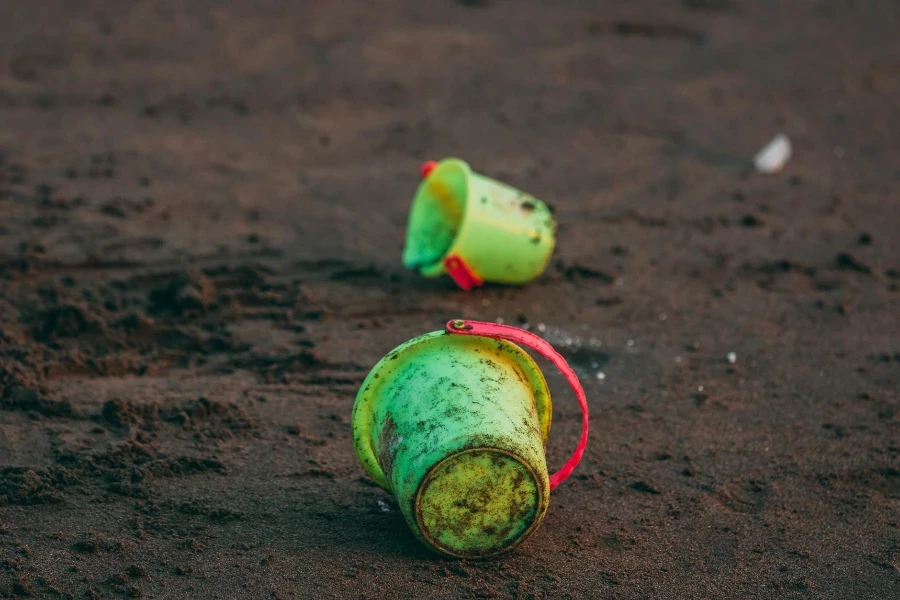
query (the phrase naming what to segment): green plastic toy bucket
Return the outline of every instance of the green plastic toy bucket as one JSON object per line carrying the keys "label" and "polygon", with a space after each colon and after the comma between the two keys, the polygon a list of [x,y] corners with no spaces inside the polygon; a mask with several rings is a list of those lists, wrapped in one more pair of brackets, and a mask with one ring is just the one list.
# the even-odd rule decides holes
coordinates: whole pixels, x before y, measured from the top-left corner
{"label": "green plastic toy bucket", "polygon": [[545,269],[554,250],[556,224],[547,205],[534,197],[509,186],[473,172],[467,163],[459,159],[450,158],[425,164],[422,170],[424,177],[415,195],[410,213],[403,262],[407,268],[418,270],[428,278],[448,273],[461,288],[468,290],[487,281],[509,284],[524,284],[538,277]]}
{"label": "green plastic toy bucket", "polygon": [[587,437],[587,407],[583,392],[570,368],[565,374],[574,379],[584,415],[582,442],[570,461],[555,476],[549,477],[543,450],[551,425],[551,399],[544,377],[531,357],[510,340],[522,341],[557,363],[566,362],[541,339],[516,328],[469,321],[451,321],[445,331],[432,332],[406,342],[385,356],[370,372],[357,395],[352,417],[353,439],[358,459],[375,482],[394,495],[409,527],[426,546],[452,557],[481,558],[507,551],[526,539],[538,526],[546,513],[551,489],[568,476],[583,453]]}

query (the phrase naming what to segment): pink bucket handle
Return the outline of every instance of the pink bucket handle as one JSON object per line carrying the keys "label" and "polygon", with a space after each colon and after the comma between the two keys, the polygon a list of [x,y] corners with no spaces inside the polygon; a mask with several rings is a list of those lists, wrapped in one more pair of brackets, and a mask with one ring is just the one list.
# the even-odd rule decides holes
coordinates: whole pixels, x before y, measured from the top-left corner
{"label": "pink bucket handle", "polygon": [[561,355],[546,341],[535,334],[519,328],[491,323],[457,319],[449,321],[446,325],[446,331],[453,334],[478,336],[509,340],[523,345],[537,352],[554,364],[564,376],[577,397],[582,413],[582,433],[580,441],[574,452],[559,470],[549,477],[550,489],[552,490],[569,477],[583,456],[588,439],[589,427],[589,410],[585,393],[576,374]]}

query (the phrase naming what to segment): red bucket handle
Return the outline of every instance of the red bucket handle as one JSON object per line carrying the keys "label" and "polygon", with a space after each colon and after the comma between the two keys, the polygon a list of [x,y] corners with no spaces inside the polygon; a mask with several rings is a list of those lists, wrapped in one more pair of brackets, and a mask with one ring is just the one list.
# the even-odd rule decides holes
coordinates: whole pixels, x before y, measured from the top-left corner
{"label": "red bucket handle", "polygon": [[589,427],[589,410],[585,393],[576,374],[561,355],[546,341],[535,334],[519,328],[492,323],[458,319],[449,321],[446,325],[446,331],[453,334],[479,336],[507,340],[521,344],[537,352],[554,364],[564,376],[577,397],[582,413],[582,433],[580,441],[574,452],[559,470],[549,477],[550,489],[554,489],[561,483],[568,478],[583,456],[588,439]]}
{"label": "red bucket handle", "polygon": [[471,268],[462,257],[455,254],[451,254],[445,258],[444,263],[445,270],[452,279],[459,287],[465,291],[470,291],[475,287],[481,286],[484,282]]}

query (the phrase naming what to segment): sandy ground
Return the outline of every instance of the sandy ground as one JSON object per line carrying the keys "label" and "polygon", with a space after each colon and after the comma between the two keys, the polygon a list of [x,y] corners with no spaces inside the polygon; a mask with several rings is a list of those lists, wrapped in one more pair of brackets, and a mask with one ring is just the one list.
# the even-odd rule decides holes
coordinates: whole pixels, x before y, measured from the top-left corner
{"label": "sandy ground", "polygon": [[[874,0],[714,0],[419,2],[5,1],[0,17],[0,596],[185,598],[897,598],[900,588],[900,3]],[[413,539],[391,498],[364,476],[351,449],[349,419],[355,392],[370,367],[391,348],[456,316],[539,326],[583,374],[592,409],[590,446],[573,478],[554,492],[544,526],[512,555],[486,562],[449,561],[430,554]],[[457,291],[449,280],[424,280],[399,265],[406,217],[422,160],[453,155],[552,204],[560,225],[558,250],[546,274],[528,287]],[[578,437],[579,412],[559,375],[549,375],[556,402],[548,462],[561,464]],[[796,153],[781,174],[760,176],[749,167],[749,158],[780,130],[792,138]]]}

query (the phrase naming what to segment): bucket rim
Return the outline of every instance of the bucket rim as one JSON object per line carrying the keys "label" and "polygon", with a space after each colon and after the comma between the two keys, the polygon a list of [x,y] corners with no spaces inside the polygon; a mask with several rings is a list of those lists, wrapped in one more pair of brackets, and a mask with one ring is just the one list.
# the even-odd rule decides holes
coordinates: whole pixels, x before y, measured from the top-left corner
{"label": "bucket rim", "polygon": [[[413,197],[413,208],[418,204],[429,181],[443,170],[454,168],[461,170],[465,183],[465,194],[458,228],[448,248],[440,258],[432,263],[414,266],[423,276],[430,277],[441,275],[444,271],[444,262],[447,257],[453,254],[466,223],[470,207],[469,196],[473,172],[470,165],[464,159],[449,157],[438,161],[436,165],[420,183]],[[406,262],[406,253],[404,248],[404,260],[405,266],[410,267]],[[407,230],[407,248],[409,241],[409,224]]]}
{"label": "bucket rim", "polygon": [[353,443],[358,458],[367,474],[383,489],[391,491],[390,485],[385,474],[378,461],[373,441],[370,434],[371,417],[375,409],[375,404],[379,398],[379,391],[389,378],[381,376],[381,371],[389,364],[395,368],[414,356],[416,348],[448,335],[454,342],[483,343],[493,344],[499,352],[505,350],[517,363],[530,382],[540,427],[542,444],[546,445],[552,420],[552,402],[550,392],[543,374],[534,359],[518,345],[506,340],[480,336],[457,336],[441,330],[423,334],[405,342],[386,354],[372,369],[363,382],[354,403],[351,420]]}

